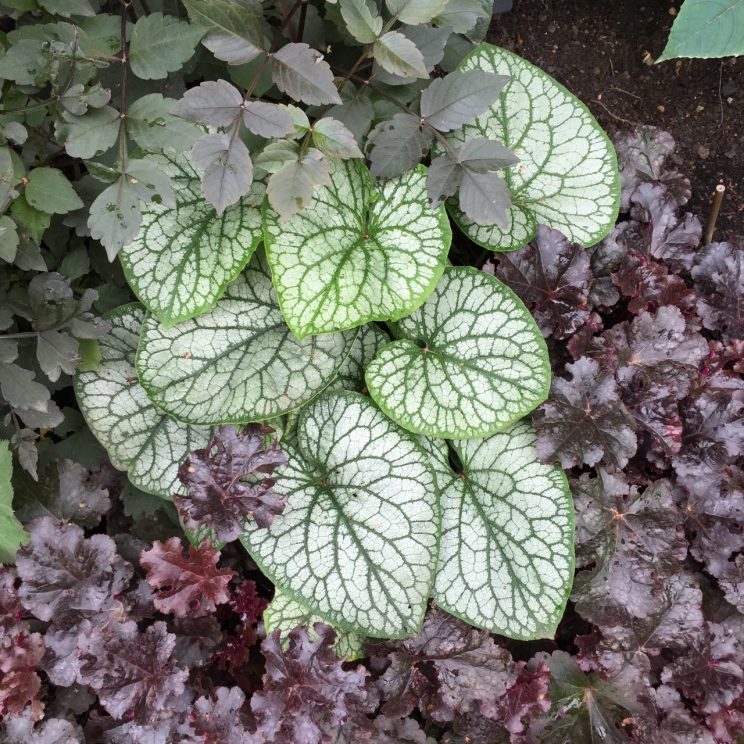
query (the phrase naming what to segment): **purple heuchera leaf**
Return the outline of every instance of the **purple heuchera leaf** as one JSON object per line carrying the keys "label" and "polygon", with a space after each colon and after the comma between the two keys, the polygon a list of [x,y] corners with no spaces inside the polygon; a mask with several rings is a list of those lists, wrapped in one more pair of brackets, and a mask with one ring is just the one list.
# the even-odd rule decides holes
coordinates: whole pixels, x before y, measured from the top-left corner
{"label": "purple heuchera leaf", "polygon": [[498,721],[502,714],[501,699],[518,680],[518,671],[508,651],[494,642],[487,631],[476,629],[434,607],[427,615],[421,632],[413,638],[371,646],[373,669],[385,670],[377,682],[381,694],[387,700],[382,709],[387,716],[409,715],[418,703],[421,712],[439,722],[451,721],[457,714],[476,712]]}
{"label": "purple heuchera leaf", "polygon": [[727,338],[744,339],[744,245],[738,243],[714,243],[706,247],[697,257],[696,266],[691,270],[698,296],[697,307],[706,329],[721,331]]}
{"label": "purple heuchera leaf", "polygon": [[497,264],[495,275],[515,291],[532,313],[544,336],[552,336],[557,339],[567,338],[586,322],[591,310],[587,302],[592,277],[589,258],[585,249],[568,241],[560,232],[540,225],[534,242],[515,252],[501,254],[496,258]]}
{"label": "purple heuchera leaf", "polygon": [[82,618],[102,612],[109,612],[119,604],[115,598],[128,584],[132,574],[132,567],[118,556],[114,541],[106,535],[98,534],[86,539],[81,528],[73,524],[63,524],[49,517],[33,520],[27,527],[31,540],[18,552],[17,569],[22,582],[18,595],[24,607],[40,619],[46,621],[54,620],[57,625],[70,625]]}
{"label": "purple heuchera leaf", "polygon": [[664,601],[663,591],[665,579],[681,570],[688,551],[680,516],[675,508],[670,484],[666,481],[659,481],[641,493],[637,487],[628,485],[620,475],[614,475],[600,468],[596,479],[585,474],[572,483],[576,513],[577,567],[578,571],[574,584],[573,598],[582,616],[598,624],[611,622],[620,607],[636,618],[645,618],[659,610]]}
{"label": "purple heuchera leaf", "polygon": [[270,742],[292,742],[298,744],[318,744],[329,740],[329,735],[336,731],[358,711],[366,699],[365,683],[367,672],[363,667],[345,670],[342,661],[336,657],[332,650],[336,634],[330,626],[317,622],[314,627],[317,637],[311,641],[305,627],[296,628],[288,635],[288,647],[283,651],[279,641],[279,630],[267,637],[260,645],[267,663],[263,680],[263,688],[251,697],[251,706],[258,723],[258,732]]}
{"label": "purple heuchera leaf", "polygon": [[535,425],[538,432],[537,447],[539,456],[546,461],[558,460],[565,469],[582,463],[595,466],[600,460],[623,467],[635,452],[637,443],[632,419],[620,399],[617,383],[611,373],[601,368],[595,360],[583,357],[574,363],[565,366],[572,379],[554,378],[549,398],[536,414]]}
{"label": "purple heuchera leaf", "polygon": [[195,702],[189,717],[189,725],[195,734],[194,741],[236,744],[259,744],[263,739],[253,735],[249,730],[249,718],[244,707],[245,695],[239,687],[217,687],[212,696],[202,696]]}
{"label": "purple heuchera leaf", "polygon": [[236,573],[230,569],[218,569],[217,565],[220,555],[218,550],[205,544],[199,547],[189,545],[185,556],[181,539],[173,536],[165,542],[155,541],[150,550],[140,552],[140,563],[147,571],[147,581],[155,589],[154,604],[159,611],[181,617],[200,617],[215,612],[217,604],[226,603],[230,597],[227,588],[230,580]]}
{"label": "purple heuchera leaf", "polygon": [[80,656],[79,682],[89,685],[98,695],[102,705],[115,718],[129,717],[138,722],[146,721],[159,711],[167,709],[174,699],[183,693],[188,672],[176,667],[172,657],[176,639],[174,635],[167,632],[164,622],[156,622],[141,633],[134,621],[127,621],[98,626],[79,640]]}
{"label": "purple heuchera leaf", "polygon": [[734,701],[744,690],[744,651],[739,640],[730,629],[715,623],[708,623],[704,631],[686,653],[665,668],[661,676],[663,682],[675,686],[688,698],[696,702],[700,710],[706,713],[712,713]]}
{"label": "purple heuchera leaf", "polygon": [[[179,479],[188,488],[188,494],[174,494],[174,502],[186,526],[196,531],[206,528],[214,533],[215,538],[221,542],[229,542],[239,537],[244,519],[252,517],[261,527],[267,527],[284,508],[284,501],[276,496],[273,490],[274,480],[263,476],[272,474],[275,468],[284,464],[286,460],[275,441],[265,447],[266,436],[274,430],[269,427],[251,424],[239,432],[232,426],[221,426],[206,449],[194,451],[178,470]],[[242,481],[246,476],[253,476],[250,482]]]}

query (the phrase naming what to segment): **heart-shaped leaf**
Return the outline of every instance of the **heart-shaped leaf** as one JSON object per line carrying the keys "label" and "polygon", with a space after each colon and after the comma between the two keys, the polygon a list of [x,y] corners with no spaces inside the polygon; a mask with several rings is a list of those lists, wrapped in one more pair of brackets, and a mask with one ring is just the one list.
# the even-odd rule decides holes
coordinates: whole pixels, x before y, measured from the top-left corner
{"label": "heart-shaped leaf", "polygon": [[333,378],[348,352],[355,334],[331,334],[300,341],[293,336],[280,314],[264,257],[256,254],[244,272],[229,286],[216,306],[207,313],[169,328],[162,325],[152,315],[145,319],[137,360],[137,368],[143,385],[155,404],[180,420],[192,423],[237,423],[266,420],[297,408],[324,389]]}
{"label": "heart-shaped leaf", "polygon": [[113,329],[99,340],[100,364],[95,371],[78,372],[75,379],[75,390],[80,408],[91,430],[107,451],[113,464],[119,469],[127,471],[129,479],[136,487],[146,492],[168,497],[179,488],[177,472],[179,466],[193,450],[204,447],[210,438],[210,429],[206,427],[193,427],[178,422],[154,406],[138,381],[134,363],[140,328],[146,312],[140,305],[130,304],[116,309],[106,316]]}
{"label": "heart-shaped leaf", "polygon": [[289,327],[300,337],[355,327],[372,320],[398,319],[416,309],[435,287],[443,270],[451,239],[451,231],[446,213],[442,208],[431,209],[427,200],[425,168],[418,168],[375,187],[365,166],[358,161],[341,162],[335,161],[330,185],[316,190],[312,209],[303,211],[283,222],[272,210],[265,210],[265,237],[267,254],[282,311]]}
{"label": "heart-shaped leaf", "polygon": [[544,464],[537,457],[534,432],[529,423],[522,421],[505,431],[484,439],[457,440],[451,443],[462,465],[462,474],[454,474],[443,462],[436,468],[442,509],[442,531],[439,560],[433,597],[442,608],[472,624],[498,634],[521,639],[552,637],[569,595],[573,576],[573,503],[565,475],[559,467]]}
{"label": "heart-shaped leaf", "polygon": [[465,216],[454,201],[448,205],[454,219],[472,240],[494,251],[516,250],[534,238],[537,223],[560,230],[570,241],[588,247],[602,239],[614,226],[618,213],[620,190],[618,166],[613,146],[585,105],[544,72],[512,52],[487,44],[481,44],[461,61],[458,67],[462,70],[481,70],[511,77],[499,100],[472,123],[452,133],[453,145],[462,144],[469,139],[482,137],[500,141],[520,158],[519,163],[503,172],[511,193],[512,203],[506,229],[493,225],[478,225]]}
{"label": "heart-shaped leaf", "polygon": [[[314,629],[315,623],[325,623],[325,620],[289,596],[278,587],[275,587],[275,592],[270,604],[263,613],[263,621],[267,635],[280,629],[282,646],[287,646],[289,632],[300,626],[307,626],[310,640],[315,640],[317,634]],[[364,656],[363,645],[363,638],[352,632],[337,629],[335,642],[333,648],[336,655],[348,661],[354,660]]]}
{"label": "heart-shaped leaf", "polygon": [[396,333],[399,339],[385,346],[367,368],[366,381],[370,394],[388,415],[409,431],[444,438],[483,437],[505,428],[528,413],[548,396],[550,381],[550,366],[545,342],[531,315],[513,292],[492,276],[469,267],[448,268],[435,291],[420,309],[397,324]]}
{"label": "heart-shaped leaf", "polygon": [[292,597],[340,628],[375,637],[403,637],[415,634],[423,621],[438,552],[439,508],[433,474],[428,456],[409,435],[384,416],[367,397],[351,392],[327,392],[302,411],[297,426],[297,445],[282,444],[289,463],[276,471],[275,493],[288,499],[286,508],[266,530],[247,523],[241,540],[263,571]]}
{"label": "heart-shaped leaf", "polygon": [[127,280],[137,296],[157,319],[168,325],[193,317],[213,307],[228,285],[247,263],[262,238],[261,206],[264,196],[264,185],[255,180],[248,195],[238,203],[218,215],[202,194],[200,175],[194,168],[186,155],[150,156],[171,179],[176,195],[176,207],[170,208],[151,202],[144,206],[141,225],[138,236],[122,249],[119,254]]}

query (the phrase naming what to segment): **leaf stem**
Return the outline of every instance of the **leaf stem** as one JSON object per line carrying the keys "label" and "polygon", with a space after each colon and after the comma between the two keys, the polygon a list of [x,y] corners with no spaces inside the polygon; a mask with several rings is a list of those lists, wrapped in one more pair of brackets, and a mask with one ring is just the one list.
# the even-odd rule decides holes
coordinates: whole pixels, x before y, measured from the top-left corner
{"label": "leaf stem", "polygon": [[127,14],[132,5],[132,0],[121,0],[120,33],[121,48],[120,51],[120,60],[122,67],[120,99],[119,127],[118,140],[119,158],[121,165],[121,172],[125,174],[128,160],[127,123],[127,104],[126,99],[128,71],[128,54],[126,37]]}

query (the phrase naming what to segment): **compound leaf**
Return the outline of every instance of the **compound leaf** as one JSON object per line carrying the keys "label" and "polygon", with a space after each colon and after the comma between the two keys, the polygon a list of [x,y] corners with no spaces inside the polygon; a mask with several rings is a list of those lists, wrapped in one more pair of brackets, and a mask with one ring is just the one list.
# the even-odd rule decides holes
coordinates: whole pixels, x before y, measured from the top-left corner
{"label": "compound leaf", "polygon": [[179,465],[193,450],[205,446],[210,437],[210,429],[191,427],[177,422],[153,405],[137,379],[134,362],[141,326],[145,313],[141,306],[132,304],[119,307],[107,316],[113,330],[99,340],[100,364],[97,370],[81,372],[75,377],[75,389],[79,405],[92,432],[106,449],[113,463],[118,469],[128,471],[129,480],[137,487],[146,492],[169,497],[178,487],[177,473]]}
{"label": "compound leaf", "polygon": [[330,334],[301,341],[294,337],[283,321],[271,283],[269,271],[263,256],[255,255],[248,266],[228,288],[212,310],[198,317],[169,328],[163,326],[153,317],[148,317],[144,323],[137,364],[140,380],[155,404],[180,420],[192,423],[238,423],[264,420],[281,415],[297,408],[324,389],[333,378],[350,348],[355,334]]}
{"label": "compound leaf", "polygon": [[143,206],[142,223],[136,238],[121,250],[120,257],[127,281],[148,310],[167,326],[195,316],[211,308],[249,260],[262,238],[262,224],[260,208],[264,194],[264,185],[255,180],[248,196],[219,215],[204,199],[201,191],[200,176],[185,155],[152,155],[151,159],[171,178],[176,194],[176,203],[174,208],[151,202]]}
{"label": "compound leaf", "polygon": [[419,168],[375,187],[365,166],[357,162],[335,162],[329,186],[316,190],[313,210],[299,213],[283,222],[270,210],[265,212],[265,238],[267,254],[283,314],[292,331],[300,337],[358,326],[371,320],[398,319],[416,309],[434,288],[443,270],[452,234],[443,208],[432,210],[427,202],[425,169]]}
{"label": "compound leaf", "polygon": [[399,339],[385,346],[367,368],[366,381],[371,395],[385,412],[408,431],[444,438],[482,437],[502,430],[525,415],[545,399],[549,391],[550,371],[547,350],[539,329],[521,301],[504,285],[492,276],[468,267],[448,268],[436,289],[420,309],[397,324],[396,333]]}
{"label": "compound leaf", "polygon": [[512,52],[487,44],[482,44],[463,59],[459,66],[461,70],[481,70],[511,77],[498,101],[472,123],[451,134],[452,144],[460,144],[471,138],[485,138],[500,141],[520,158],[519,164],[503,173],[511,194],[512,204],[505,227],[475,224],[453,201],[449,206],[452,216],[472,240],[494,251],[516,250],[534,238],[537,223],[560,230],[569,240],[587,247],[595,244],[607,234],[615,223],[619,207],[620,187],[617,161],[611,142],[584,105],[547,74]]}
{"label": "compound leaf", "polygon": [[[281,646],[286,648],[289,640],[288,636],[291,631],[300,626],[307,626],[309,639],[314,641],[317,635],[313,625],[326,622],[306,607],[298,602],[276,586],[273,599],[264,612],[263,619],[267,635],[271,635],[276,629],[281,632]],[[336,638],[333,649],[337,656],[346,660],[351,661],[364,656],[362,637],[352,632],[342,630],[336,632]]]}
{"label": "compound leaf", "polygon": [[439,507],[429,458],[410,436],[388,419],[365,396],[348,392],[327,392],[301,412],[297,427],[297,445],[283,444],[289,463],[276,471],[276,493],[287,498],[287,507],[266,530],[247,523],[241,540],[264,572],[292,597],[340,628],[375,637],[405,637],[416,633],[422,623],[437,557],[439,530]]}
{"label": "compound leaf", "polygon": [[522,421],[505,431],[484,439],[465,439],[452,442],[463,468],[462,476],[451,472],[448,484],[439,483],[442,509],[442,532],[439,561],[433,596],[439,606],[472,624],[498,634],[521,639],[551,637],[563,613],[573,578],[573,505],[565,474],[559,467],[543,464],[537,457],[534,432],[529,423]]}

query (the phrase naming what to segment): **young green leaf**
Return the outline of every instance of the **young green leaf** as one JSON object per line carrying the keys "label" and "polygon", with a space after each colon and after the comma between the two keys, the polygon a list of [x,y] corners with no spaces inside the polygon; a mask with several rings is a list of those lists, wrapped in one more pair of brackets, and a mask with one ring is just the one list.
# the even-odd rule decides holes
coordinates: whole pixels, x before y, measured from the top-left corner
{"label": "young green leaf", "polygon": [[355,327],[371,320],[397,319],[411,312],[422,303],[435,286],[443,270],[451,239],[449,223],[442,209],[431,210],[426,199],[426,176],[423,167],[386,182],[379,189],[374,186],[364,165],[355,161],[335,161],[329,186],[318,191],[312,211],[302,212],[283,222],[270,210],[265,211],[265,240],[267,253],[283,314],[293,332],[302,338],[308,335]]}
{"label": "young green leaf", "polygon": [[457,70],[442,78],[435,78],[423,92],[421,98],[421,116],[434,128],[444,132],[451,131],[471,122],[490,107],[499,97],[504,87],[509,82],[509,77],[479,70]]}
{"label": "young green leaf", "polygon": [[0,563],[7,563],[14,562],[16,552],[21,545],[28,539],[28,535],[23,528],[22,524],[16,517],[13,510],[13,488],[11,480],[12,472],[12,456],[7,441],[0,440]]}
{"label": "young green leaf", "polygon": [[36,208],[48,213],[63,214],[83,207],[83,202],[75,192],[70,182],[62,172],[54,168],[40,167],[30,171],[25,191],[26,200]]}
{"label": "young green leaf", "polygon": [[356,158],[363,158],[363,154],[359,148],[353,134],[339,121],[331,117],[326,117],[317,121],[313,127],[313,142],[319,150],[329,157],[335,157],[343,159]]}
{"label": "young green leaf", "polygon": [[[314,641],[317,635],[314,629],[315,623],[325,623],[326,621],[276,586],[273,599],[262,615],[267,635],[271,635],[276,629],[281,632],[281,646],[286,648],[288,641],[288,636],[291,631],[300,626],[307,626],[309,639]],[[363,638],[355,633],[343,630],[337,630],[333,649],[337,656],[350,662],[364,656],[363,643]]]}
{"label": "young green leaf", "polygon": [[135,238],[122,249],[120,259],[128,282],[138,297],[161,322],[170,325],[195,316],[213,307],[229,283],[234,280],[249,260],[262,238],[261,206],[265,188],[260,181],[255,181],[247,198],[218,215],[203,199],[198,174],[185,155],[159,155],[150,158],[172,181],[176,191],[176,204],[172,207],[150,202],[144,206],[141,226]]}
{"label": "young green leaf", "polygon": [[240,138],[226,133],[211,133],[205,135],[195,142],[191,152],[192,159],[196,165],[204,169],[201,181],[204,196],[220,215],[230,206],[234,204],[247,194],[253,181],[253,166],[249,151]]}
{"label": "young green leaf", "polygon": [[715,58],[729,56],[739,56],[744,54],[744,2],[740,0],[721,0],[714,2],[707,0],[684,0],[674,21],[667,44],[657,62],[681,57],[704,58]]}
{"label": "young green leaf", "polygon": [[258,0],[183,0],[193,22],[208,29],[208,33],[202,40],[202,44],[206,47],[219,59],[233,65],[248,64],[260,54],[265,46],[266,35],[261,4]]}
{"label": "young green leaf", "polygon": [[572,242],[589,247],[602,239],[615,224],[619,203],[619,177],[614,149],[608,138],[583,104],[544,72],[513,53],[484,43],[465,57],[459,66],[462,71],[481,70],[511,77],[498,102],[473,122],[452,133],[452,143],[463,143],[475,137],[500,141],[520,158],[520,164],[504,173],[513,202],[508,215],[508,226],[503,229],[496,225],[478,225],[451,201],[449,207],[452,215],[471,239],[489,249],[499,251],[515,250],[534,238],[537,222],[559,230]]}
{"label": "young green leaf", "polygon": [[442,532],[439,561],[433,596],[440,607],[472,624],[497,634],[520,639],[551,637],[563,613],[573,579],[573,505],[566,478],[560,467],[543,464],[537,457],[534,432],[528,422],[522,421],[507,430],[484,439],[455,440],[452,444],[463,467],[462,475],[450,472],[447,480],[439,482],[442,511]]}
{"label": "young green leaf", "polygon": [[171,16],[166,16],[159,12],[153,12],[138,19],[133,28],[129,48],[129,63],[132,71],[137,77],[148,80],[166,78],[168,73],[177,71],[192,56],[199,41],[204,34],[204,28],[195,26]]}
{"label": "young green leaf", "polygon": [[395,31],[388,31],[376,40],[373,46],[374,59],[389,73],[403,77],[428,78],[428,74],[422,53],[417,47],[415,43],[399,32]]}
{"label": "young green leaf", "polygon": [[180,420],[195,423],[236,423],[265,420],[294,410],[323,390],[333,378],[350,348],[355,334],[331,334],[300,341],[293,336],[281,317],[265,259],[256,253],[245,271],[230,285],[212,311],[167,329],[151,316],[144,321],[137,365],[141,382],[155,404]]}
{"label": "young green leaf", "polygon": [[447,0],[386,0],[386,4],[391,14],[400,22],[406,24],[413,26],[428,23],[442,11],[447,4]]}
{"label": "young green leaf", "polygon": [[288,43],[272,56],[272,79],[279,89],[295,100],[314,105],[342,103],[334,84],[331,69],[321,53],[304,43]]}
{"label": "young green leaf", "polygon": [[326,393],[301,412],[297,427],[298,446],[283,443],[289,464],[277,471],[275,491],[288,499],[284,512],[266,529],[259,529],[247,522],[242,541],[263,571],[290,596],[339,627],[363,635],[392,638],[414,635],[422,624],[436,561],[439,530],[439,510],[433,476],[427,455],[409,436],[381,413],[365,396],[347,392]]}
{"label": "young green leaf", "polygon": [[80,408],[92,432],[106,449],[112,462],[118,469],[128,471],[129,480],[138,488],[146,492],[168,497],[179,488],[177,474],[179,464],[194,450],[205,446],[210,438],[210,430],[205,427],[194,427],[179,423],[154,406],[138,381],[134,363],[141,326],[145,313],[140,305],[124,305],[106,316],[113,326],[111,332],[99,340],[100,364],[96,371],[79,372],[75,379],[75,390]]}
{"label": "young green leaf", "polygon": [[421,128],[421,123],[418,117],[405,113],[398,113],[378,128],[371,138],[372,148],[370,155],[371,166],[370,171],[374,178],[390,178],[399,176],[417,165],[431,145],[433,137],[430,131]]}
{"label": "young green leaf", "polygon": [[538,327],[520,300],[504,285],[492,276],[469,267],[447,268],[439,285],[422,307],[396,325],[397,340],[384,347],[367,369],[366,380],[370,394],[385,412],[409,431],[444,438],[483,437],[504,429],[532,410],[548,396],[550,381],[550,369],[546,346]]}
{"label": "young green leaf", "polygon": [[339,5],[340,12],[349,33],[360,43],[367,44],[374,42],[382,30],[383,24],[383,19],[368,0],[340,0]]}

